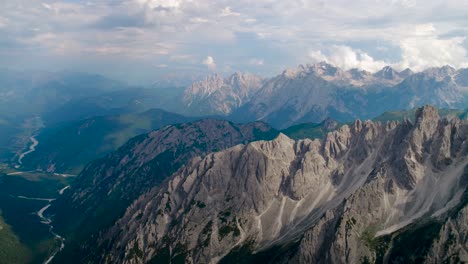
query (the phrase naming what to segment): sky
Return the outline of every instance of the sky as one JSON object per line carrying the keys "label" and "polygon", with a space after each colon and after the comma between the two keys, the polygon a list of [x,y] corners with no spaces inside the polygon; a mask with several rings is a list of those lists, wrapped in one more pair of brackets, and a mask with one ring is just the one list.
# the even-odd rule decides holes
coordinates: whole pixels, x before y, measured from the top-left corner
{"label": "sky", "polygon": [[290,0],[286,1],[268,0],[230,0],[208,1],[184,0],[43,0],[0,0],[0,67],[18,69],[39,69],[49,71],[70,70],[97,73],[132,83],[150,83],[169,76],[203,75],[215,72],[226,74],[237,71],[254,73],[265,76],[272,76],[281,73],[285,68],[325,61],[345,69],[358,68],[374,72],[388,65],[400,70],[407,68],[419,71],[429,67],[448,65],[458,68],[468,67],[468,0],[309,0]]}

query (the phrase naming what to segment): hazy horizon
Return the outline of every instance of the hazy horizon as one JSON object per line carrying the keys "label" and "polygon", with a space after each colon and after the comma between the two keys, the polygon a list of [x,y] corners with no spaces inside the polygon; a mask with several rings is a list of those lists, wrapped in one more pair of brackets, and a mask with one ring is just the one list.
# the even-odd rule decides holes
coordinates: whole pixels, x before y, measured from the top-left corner
{"label": "hazy horizon", "polygon": [[450,65],[456,68],[467,67],[468,25],[465,15],[468,11],[468,3],[464,1],[434,1],[404,0],[379,1],[361,0],[348,5],[343,1],[296,1],[280,2],[264,0],[254,2],[242,1],[128,0],[83,1],[79,0],[45,1],[5,0],[0,6],[0,32],[2,36],[0,43],[0,67],[19,69],[39,69],[47,71],[60,71],[64,70],[95,73],[136,84],[153,82],[169,74],[204,75],[211,73],[250,72],[264,76],[272,76],[287,68],[293,68],[298,65],[326,61],[343,69],[359,68],[374,72],[387,64],[399,70],[409,67],[417,72],[428,67]]}

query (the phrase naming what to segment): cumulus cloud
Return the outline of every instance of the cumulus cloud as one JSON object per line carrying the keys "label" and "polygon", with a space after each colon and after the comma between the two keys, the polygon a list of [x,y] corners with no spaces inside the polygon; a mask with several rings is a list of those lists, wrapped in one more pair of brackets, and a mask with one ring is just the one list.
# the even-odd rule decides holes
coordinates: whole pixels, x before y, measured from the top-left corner
{"label": "cumulus cloud", "polygon": [[[447,65],[457,68],[468,67],[468,53],[464,45],[466,38],[464,37],[441,38],[433,24],[416,25],[403,33],[397,39],[390,41],[399,48],[401,55],[391,62],[382,60],[377,60],[365,52],[359,49],[354,49],[345,45],[334,45],[324,50],[311,50],[308,55],[313,62],[324,61],[346,69],[355,68],[359,68],[371,71],[376,71],[387,65],[401,70],[409,68],[415,71],[421,71],[429,67],[439,67]],[[382,52],[388,51],[388,48],[375,47]]]}
{"label": "cumulus cloud", "polygon": [[211,70],[217,69],[216,68],[216,64],[214,58],[211,56],[207,56],[202,62],[202,64],[206,66]]}
{"label": "cumulus cloud", "polygon": [[347,69],[358,68],[373,72],[379,70],[387,64],[384,61],[376,60],[363,51],[359,50],[352,49],[351,47],[342,45],[333,45],[327,51],[328,55],[323,54],[322,51],[313,51],[309,52],[309,56],[313,62],[317,62],[324,61],[342,68]]}
{"label": "cumulus cloud", "polygon": [[401,61],[397,65],[401,68],[411,68],[417,71],[419,71],[431,66],[438,67],[446,65],[450,65],[457,68],[468,66],[468,62],[467,51],[463,45],[466,37],[455,37],[442,39],[437,34],[435,27],[431,24],[421,25],[416,27],[413,36],[401,39],[398,43],[401,49]]}

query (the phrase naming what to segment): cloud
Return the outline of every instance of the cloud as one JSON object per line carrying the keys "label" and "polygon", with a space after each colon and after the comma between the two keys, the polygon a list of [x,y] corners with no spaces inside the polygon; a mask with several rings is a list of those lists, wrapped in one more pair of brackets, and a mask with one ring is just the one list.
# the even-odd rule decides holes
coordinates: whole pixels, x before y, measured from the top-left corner
{"label": "cloud", "polygon": [[456,37],[441,39],[437,34],[435,27],[431,24],[416,26],[413,36],[401,39],[398,43],[401,49],[401,61],[397,65],[401,68],[410,68],[414,70],[419,71],[429,67],[438,67],[446,65],[450,65],[457,68],[468,66],[468,56],[466,48],[464,46],[465,37]]}
{"label": "cloud", "polygon": [[213,57],[211,56],[207,56],[202,62],[202,64],[206,66],[211,70],[217,69],[216,68],[216,64]]}
{"label": "cloud", "polygon": [[[334,45],[324,50],[311,50],[308,55],[314,62],[325,61],[345,69],[356,68],[364,69],[372,72],[380,69],[387,64],[401,70],[409,68],[415,71],[421,71],[430,67],[439,67],[447,65],[457,68],[468,67],[468,53],[464,44],[467,38],[463,37],[441,38],[433,24],[420,24],[406,29],[394,35],[395,39],[390,41],[400,49],[400,56],[391,61],[377,60],[365,52],[359,49],[354,49],[345,45]],[[380,46],[375,49],[381,52],[387,52],[389,48],[381,48]]]}
{"label": "cloud", "polygon": [[173,9],[177,8],[181,5],[183,1],[179,0],[134,0],[141,5],[147,6],[151,8],[152,9],[158,8],[169,9]]}
{"label": "cloud", "polygon": [[302,63],[325,60],[346,68],[357,67],[373,70],[385,63],[397,67],[411,67],[417,70],[427,67],[449,64],[455,67],[466,67],[467,60],[468,2],[460,0],[355,0],[351,6],[348,0],[313,1],[231,0],[215,1],[169,0],[45,0],[38,1],[22,0],[2,0],[0,15],[0,66],[23,68],[28,67],[59,69],[87,66],[81,70],[89,70],[88,65],[100,65],[94,69],[106,72],[132,70],[146,73],[147,79],[155,79],[154,62],[167,64],[167,71],[193,71],[206,72],[214,67],[199,62],[208,55],[218,63],[217,70],[226,70],[228,65],[234,71],[251,71],[264,75],[273,75],[288,67]]}
{"label": "cloud", "polygon": [[264,60],[262,59],[253,58],[249,60],[249,64],[253,65],[260,66],[264,65]]}
{"label": "cloud", "polygon": [[208,23],[209,21],[209,20],[204,18],[198,17],[193,17],[195,18],[191,18],[190,21],[194,23]]}
{"label": "cloud", "polygon": [[384,61],[376,60],[370,56],[366,53],[360,50],[355,50],[348,46],[338,45],[333,45],[327,51],[328,55],[323,54],[321,51],[313,51],[309,52],[309,56],[313,62],[318,62],[325,61],[341,68],[346,69],[358,68],[373,72],[377,71],[384,67],[386,64]]}
{"label": "cloud", "polygon": [[232,8],[228,6],[223,9],[222,10],[220,15],[221,17],[234,16],[240,16],[240,13],[234,12],[230,9]]}

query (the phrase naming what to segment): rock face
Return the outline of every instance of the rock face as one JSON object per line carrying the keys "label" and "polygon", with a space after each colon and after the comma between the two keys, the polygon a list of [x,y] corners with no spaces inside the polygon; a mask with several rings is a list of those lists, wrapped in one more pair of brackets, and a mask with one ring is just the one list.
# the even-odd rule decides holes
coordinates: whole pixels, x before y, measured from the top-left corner
{"label": "rock face", "polygon": [[277,247],[286,248],[286,253],[280,256],[282,262],[303,263],[337,263],[380,262],[384,259],[397,260],[393,251],[418,224],[428,221],[443,223],[437,239],[428,239],[428,250],[422,252],[420,258],[429,263],[457,254],[460,259],[466,258],[466,191],[468,183],[468,123],[455,118],[450,120],[440,118],[435,108],[428,106],[417,110],[414,124],[410,121],[381,123],[355,121],[352,125],[346,125],[331,133],[321,140],[293,140],[282,134],[272,141],[258,141],[210,154],[203,158],[195,158],[171,176],[169,180],[138,198],[127,210],[125,214],[99,241],[105,252],[101,260],[122,263],[165,263],[180,261],[191,263],[210,263],[240,261]]}
{"label": "rock face", "polygon": [[186,108],[184,113],[192,115],[211,115],[218,114],[225,115],[230,114],[233,110],[238,108],[244,104],[254,94],[262,87],[262,79],[256,75],[245,73],[236,73],[226,78],[216,74],[211,76],[210,76],[199,82],[195,82],[184,91],[183,102]]}
{"label": "rock face", "polygon": [[[157,186],[194,156],[203,156],[209,153],[225,149],[235,145],[261,139],[272,139],[279,133],[266,124],[259,122],[237,125],[227,121],[208,119],[188,123],[167,126],[161,129],[133,138],[115,152],[108,155],[87,165],[67,192],[54,202],[48,212],[54,215],[55,227],[57,231],[67,236],[71,243],[78,243],[82,249],[88,246],[92,247],[93,237],[98,231],[104,230],[123,214],[132,201],[153,187]],[[75,250],[71,245],[64,253]]]}
{"label": "rock face", "polygon": [[466,204],[461,210],[446,220],[440,229],[437,238],[431,246],[425,263],[444,263],[442,262],[451,263],[449,262],[455,263],[468,261],[468,244],[467,240],[468,234],[468,207]]}

